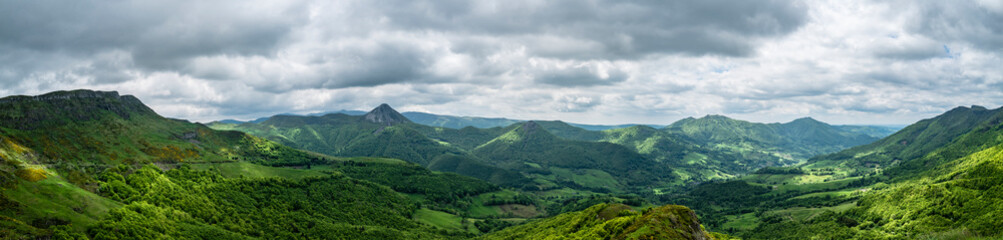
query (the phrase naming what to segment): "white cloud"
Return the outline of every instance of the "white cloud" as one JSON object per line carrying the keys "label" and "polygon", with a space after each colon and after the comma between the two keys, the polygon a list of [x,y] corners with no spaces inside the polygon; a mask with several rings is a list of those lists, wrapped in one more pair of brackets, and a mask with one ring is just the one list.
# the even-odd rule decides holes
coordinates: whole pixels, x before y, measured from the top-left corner
{"label": "white cloud", "polygon": [[351,109],[365,110],[385,102],[403,110],[415,110],[446,114],[533,119],[556,119],[587,123],[647,123],[666,124],[683,117],[722,114],[758,121],[777,122],[808,116],[840,123],[909,123],[961,105],[977,104],[995,108],[1003,103],[1003,44],[1003,11],[997,1],[912,2],[846,1],[549,1],[386,1],[219,1],[121,2],[82,1],[75,5],[25,1],[0,1],[0,94],[38,94],[55,90],[90,88],[133,94],[165,116],[204,121],[227,118],[250,119],[280,113],[304,113]]}

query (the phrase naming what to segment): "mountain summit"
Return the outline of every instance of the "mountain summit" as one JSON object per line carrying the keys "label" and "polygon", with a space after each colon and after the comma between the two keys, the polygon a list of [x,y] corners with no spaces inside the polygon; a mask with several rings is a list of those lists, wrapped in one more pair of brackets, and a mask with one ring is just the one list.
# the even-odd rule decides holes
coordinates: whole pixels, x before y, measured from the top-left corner
{"label": "mountain summit", "polygon": [[363,116],[365,120],[383,125],[390,126],[396,124],[403,123],[407,123],[412,122],[385,103],[374,109]]}

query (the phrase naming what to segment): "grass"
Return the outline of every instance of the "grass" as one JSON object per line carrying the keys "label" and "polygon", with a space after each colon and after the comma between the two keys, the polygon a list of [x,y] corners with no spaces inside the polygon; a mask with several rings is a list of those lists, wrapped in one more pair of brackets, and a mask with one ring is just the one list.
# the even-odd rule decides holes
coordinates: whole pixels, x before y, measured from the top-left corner
{"label": "grass", "polygon": [[861,194],[861,192],[858,187],[854,189],[849,189],[834,191],[825,192],[811,193],[791,198],[796,199],[816,197],[823,197],[828,196],[834,198],[841,198],[848,197]]}
{"label": "grass", "polygon": [[781,185],[776,188],[780,191],[773,191],[777,193],[782,193],[790,191],[799,191],[803,192],[818,191],[830,190],[843,189],[850,183],[861,178],[862,177],[852,177],[826,182],[820,183],[798,184],[793,184]]}
{"label": "grass", "polygon": [[419,222],[423,223],[440,228],[444,229],[457,230],[462,230],[466,231],[467,229],[463,226],[461,217],[444,212],[426,209],[423,208],[416,211],[413,218]]}
{"label": "grass", "polygon": [[230,178],[234,178],[242,176],[252,178],[259,178],[278,177],[290,179],[296,179],[313,176],[324,176],[329,174],[311,169],[300,169],[281,167],[271,167],[245,162],[235,162],[231,163],[199,164],[192,164],[193,169],[206,170],[213,170],[218,172],[225,177]]}
{"label": "grass", "polygon": [[746,214],[727,216],[727,221],[721,225],[720,229],[732,229],[736,232],[746,231],[754,229],[759,225],[760,220],[755,215],[755,213],[746,213]]}
{"label": "grass", "polygon": [[3,194],[10,199],[23,205],[22,211],[15,213],[6,213],[6,208],[3,215],[11,216],[25,223],[30,223],[34,220],[44,218],[56,218],[70,221],[72,227],[78,230],[85,230],[86,226],[96,222],[107,213],[109,209],[121,207],[120,203],[102,197],[71,184],[58,175],[52,174],[46,179],[35,182],[25,181],[20,181],[17,187],[3,190]]}
{"label": "grass", "polygon": [[597,187],[602,187],[613,190],[618,190],[622,188],[617,180],[610,174],[600,170],[592,169],[574,170],[562,168],[551,167],[550,169],[555,177],[558,177],[568,179],[577,184],[582,186]]}
{"label": "grass", "polygon": [[505,213],[510,214],[517,217],[530,218],[536,216],[541,215],[541,212],[535,206],[531,205],[508,204],[504,205],[497,206]]}
{"label": "grass", "polygon": [[589,191],[579,190],[574,189],[565,187],[565,188],[554,189],[535,193],[538,197],[544,198],[551,197],[561,198],[570,197],[585,196],[594,195],[595,193]]}
{"label": "grass", "polygon": [[802,221],[810,219],[819,214],[827,210],[837,212],[842,212],[850,209],[856,206],[856,202],[850,202],[842,204],[836,206],[828,207],[813,208],[797,207],[785,209],[770,211],[767,213],[779,215],[787,216],[794,220],[798,221]]}
{"label": "grass", "polygon": [[338,158],[339,160],[348,161],[366,162],[381,163],[388,163],[405,164],[409,162],[403,160],[391,158],[369,157],[351,157],[349,158]]}
{"label": "grass", "polygon": [[485,206],[484,203],[488,201],[493,194],[497,198],[511,198],[517,195],[517,193],[510,190],[502,190],[500,191],[485,193],[481,194],[471,199],[472,204],[468,210],[469,215],[474,218],[482,218],[494,216],[499,216],[503,214],[503,212],[500,207],[496,206]]}
{"label": "grass", "polygon": [[691,153],[684,156],[683,162],[687,162],[685,163],[689,165],[700,164],[705,164],[707,159],[707,156],[699,153]]}

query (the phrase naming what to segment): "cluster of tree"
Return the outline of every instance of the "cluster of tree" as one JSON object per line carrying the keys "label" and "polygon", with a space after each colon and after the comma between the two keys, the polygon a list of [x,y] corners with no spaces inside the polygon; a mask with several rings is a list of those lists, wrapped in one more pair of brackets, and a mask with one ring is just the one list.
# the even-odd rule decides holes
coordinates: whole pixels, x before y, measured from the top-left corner
{"label": "cluster of tree", "polygon": [[463,176],[453,173],[436,173],[417,165],[409,163],[392,163],[353,161],[335,161],[329,166],[349,177],[371,181],[389,187],[398,192],[423,195],[427,199],[436,204],[451,206],[465,210],[464,206],[457,206],[458,202],[465,198],[485,193],[499,190],[499,186],[471,177]]}
{"label": "cluster of tree", "polygon": [[564,213],[584,210],[585,209],[598,204],[604,204],[611,203],[624,204],[632,206],[641,206],[648,202],[646,200],[636,195],[623,195],[604,194],[600,195],[578,196],[572,197],[568,197],[561,199],[550,199],[555,202],[545,207],[547,214],[552,216]]}
{"label": "cluster of tree", "polygon": [[510,198],[506,197],[498,197],[494,195],[490,195],[489,199],[484,202],[484,205],[489,206],[510,204],[533,205],[535,205],[535,202],[532,197],[528,196],[524,194],[518,194]]}
{"label": "cluster of tree", "polygon": [[[710,234],[704,231],[692,210],[681,206],[669,205],[647,209],[643,213],[632,210],[629,206],[621,204],[598,204],[579,211],[571,212],[517,226],[511,227],[483,236],[484,239],[546,239],[550,238],[571,239],[713,239]],[[721,237],[720,234],[713,237]]]}
{"label": "cluster of tree", "polygon": [[475,227],[482,233],[488,233],[497,231],[515,225],[508,221],[501,220],[497,219],[490,218],[482,221],[478,221],[474,223]]}
{"label": "cluster of tree", "polygon": [[795,174],[797,175],[804,174],[804,172],[801,168],[795,167],[765,167],[753,172],[756,174],[775,174],[779,175],[790,174]]}
{"label": "cluster of tree", "polygon": [[114,239],[149,237],[178,238],[337,238],[366,239],[404,239],[450,237],[469,237],[468,233],[434,230],[411,219],[418,205],[412,200],[384,187],[370,182],[337,175],[291,180],[275,178],[253,179],[226,179],[210,171],[197,171],[185,166],[165,172],[151,165],[134,170],[124,167],[110,168],[102,177],[101,195],[129,204],[124,208],[112,210],[108,217],[89,229],[86,234],[91,237]]}

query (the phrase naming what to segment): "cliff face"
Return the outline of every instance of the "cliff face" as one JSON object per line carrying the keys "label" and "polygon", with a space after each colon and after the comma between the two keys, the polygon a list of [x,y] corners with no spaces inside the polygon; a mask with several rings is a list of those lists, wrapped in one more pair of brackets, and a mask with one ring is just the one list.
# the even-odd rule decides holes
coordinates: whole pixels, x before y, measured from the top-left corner
{"label": "cliff face", "polygon": [[0,98],[0,127],[27,130],[38,128],[44,126],[61,125],[74,122],[94,120],[110,116],[115,116],[126,119],[142,115],[157,115],[154,111],[146,106],[136,97],[129,95],[120,96],[117,92],[109,91],[73,90],[75,91],[59,91],[37,96],[15,96]]}

